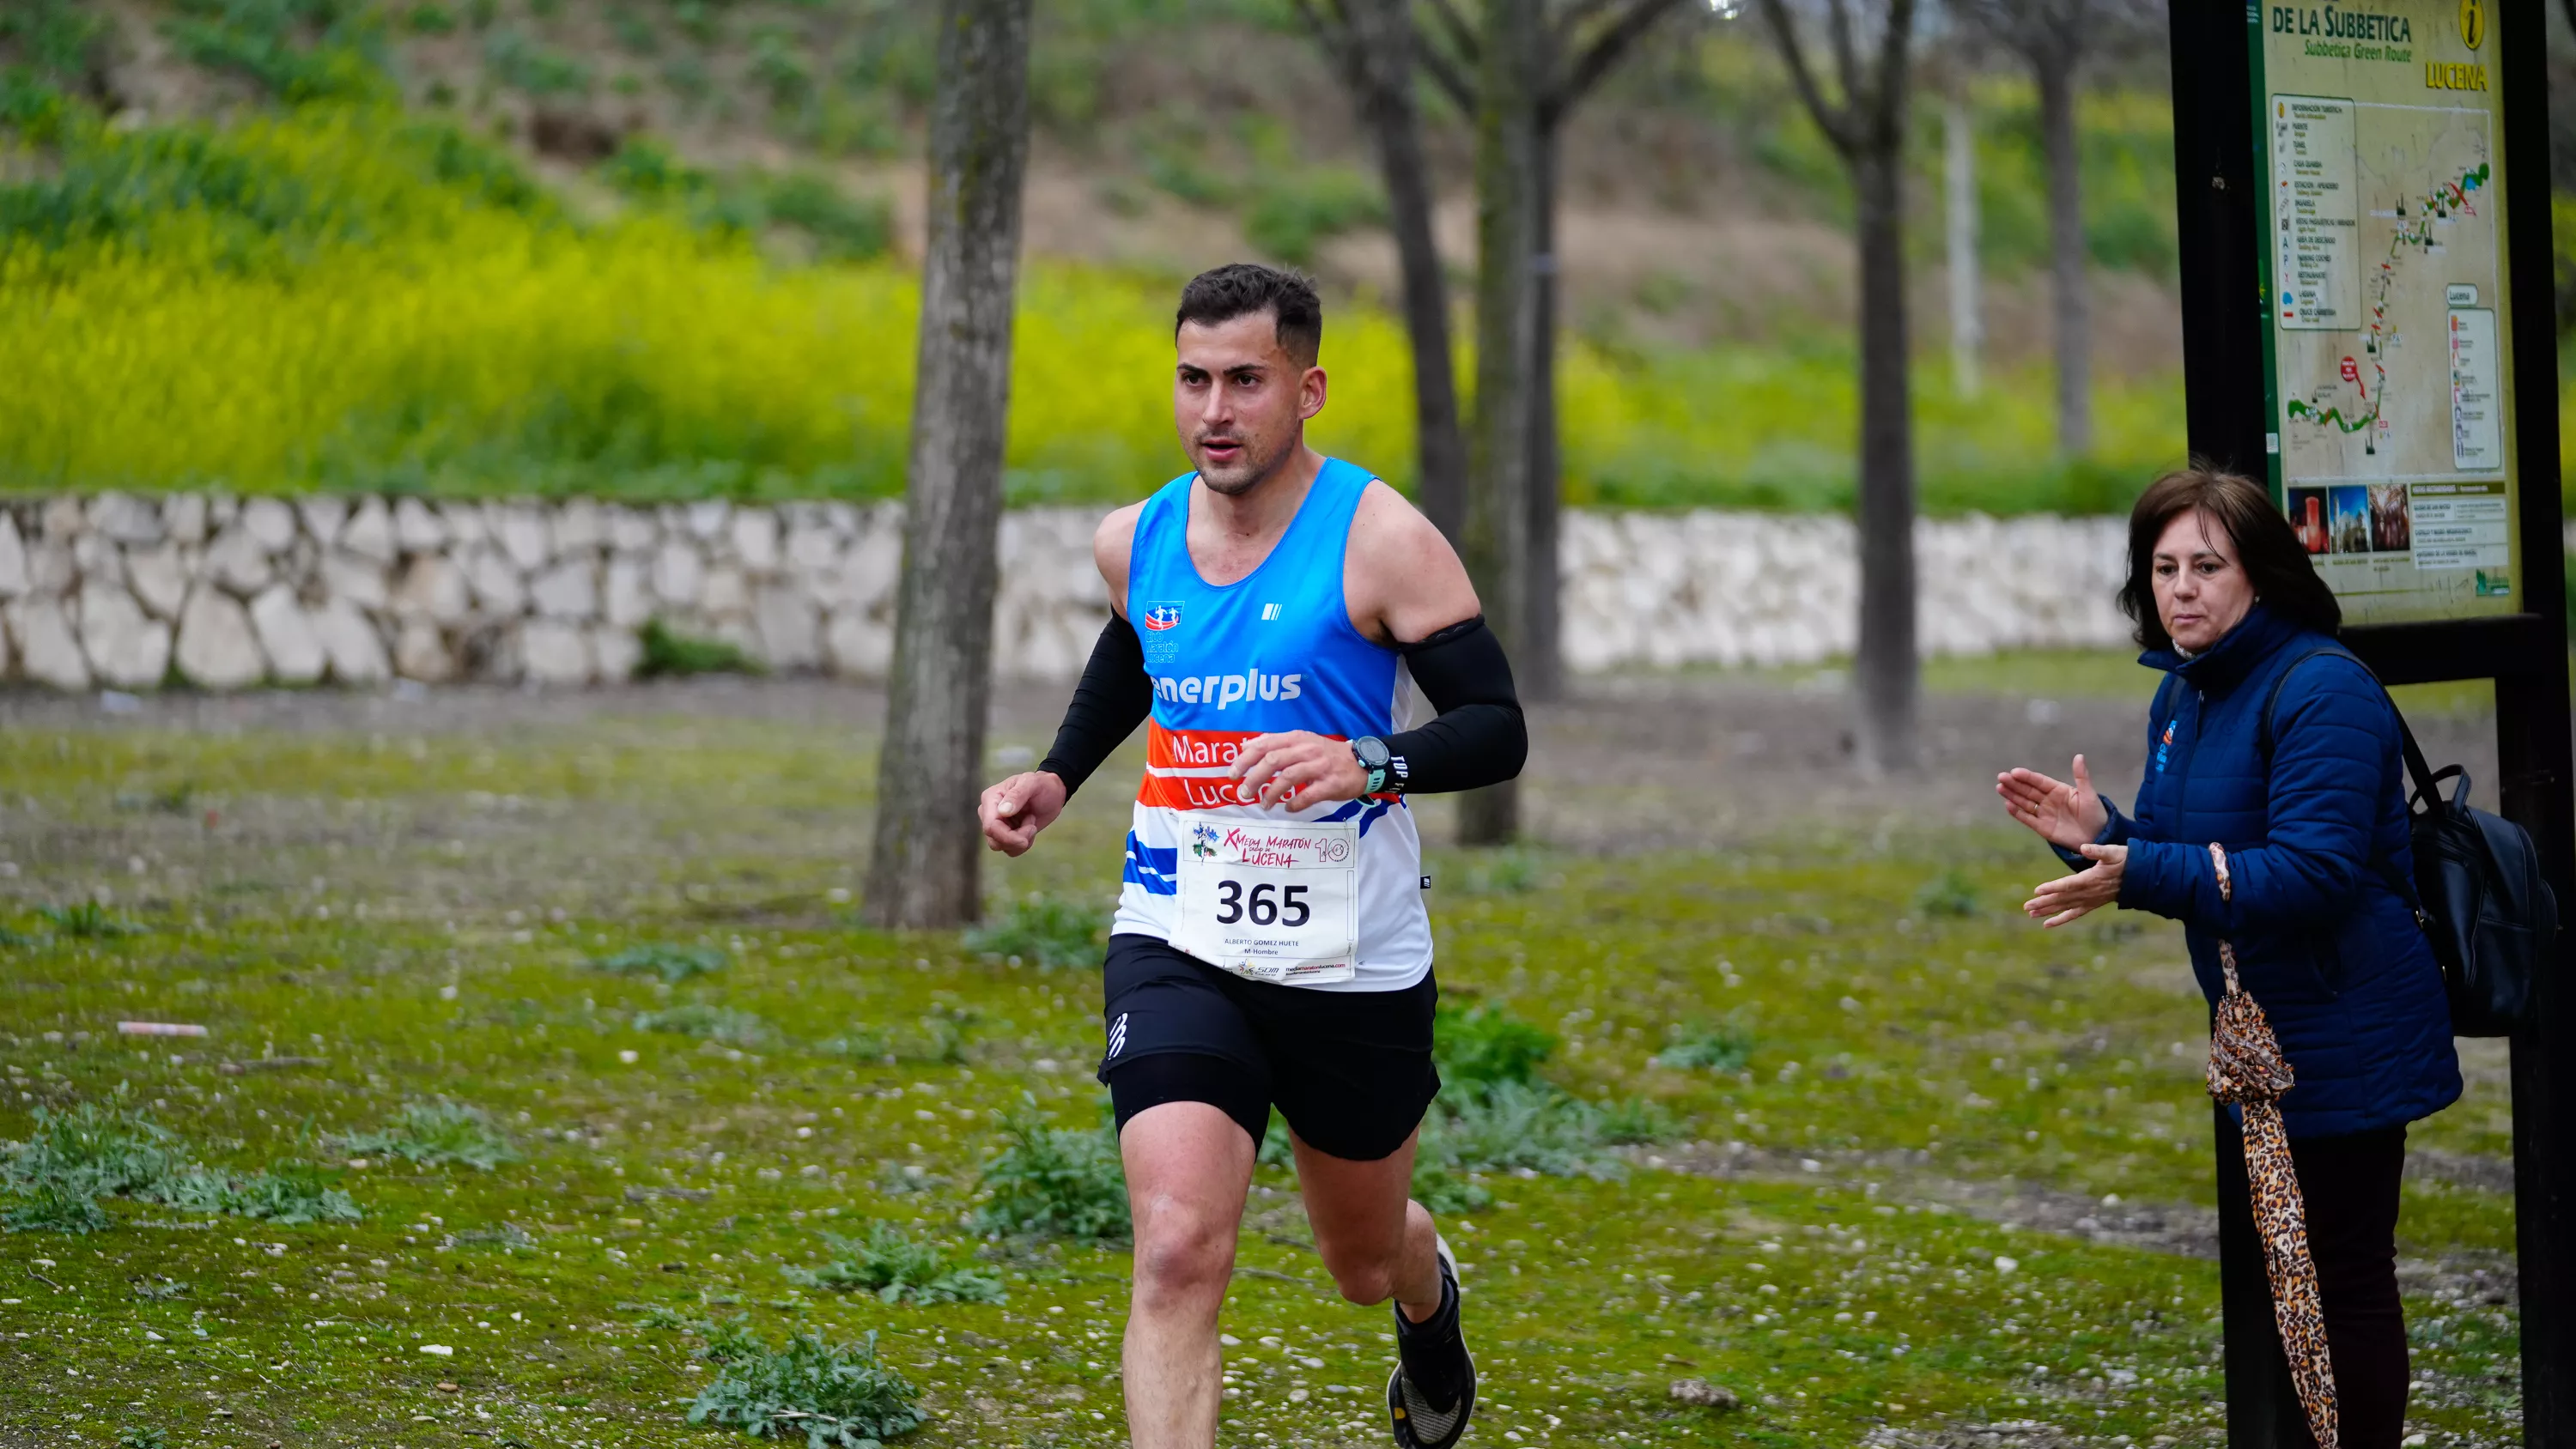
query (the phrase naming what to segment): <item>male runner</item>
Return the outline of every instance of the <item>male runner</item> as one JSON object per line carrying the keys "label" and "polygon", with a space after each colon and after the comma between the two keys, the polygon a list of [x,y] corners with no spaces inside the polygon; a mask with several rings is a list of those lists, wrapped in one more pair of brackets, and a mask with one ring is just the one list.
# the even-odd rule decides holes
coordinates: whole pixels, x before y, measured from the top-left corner
{"label": "male runner", "polygon": [[[1044,763],[987,789],[979,812],[990,845],[1020,855],[1103,759],[1149,715],[1149,756],[1128,839],[1122,896],[1105,963],[1105,1061],[1135,1224],[1134,1288],[1122,1370],[1135,1449],[1208,1449],[1215,1441],[1221,1394],[1218,1324],[1255,1157],[1274,1102],[1286,1118],[1316,1249],[1344,1297],[1367,1306],[1394,1298],[1399,1360],[1387,1387],[1395,1442],[1406,1449],[1446,1449],[1462,1436],[1474,1403],[1475,1373],[1461,1337],[1455,1262],[1409,1191],[1418,1125],[1434,1094],[1432,947],[1411,794],[1472,788],[1515,776],[1527,746],[1507,663],[1447,540],[1388,485],[1306,446],[1303,425],[1325,405],[1320,303],[1305,278],[1254,264],[1204,272],[1184,288],[1176,321],[1175,422],[1196,469],[1102,522],[1093,547],[1114,610]],[[1418,694],[1438,716],[1408,729]]]}

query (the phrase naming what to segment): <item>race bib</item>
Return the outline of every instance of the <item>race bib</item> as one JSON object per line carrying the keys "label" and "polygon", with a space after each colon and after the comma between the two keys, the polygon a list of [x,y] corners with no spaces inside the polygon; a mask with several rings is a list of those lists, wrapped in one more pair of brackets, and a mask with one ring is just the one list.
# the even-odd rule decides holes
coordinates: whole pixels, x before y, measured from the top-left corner
{"label": "race bib", "polygon": [[1352,822],[1201,820],[1190,823],[1177,856],[1179,922],[1171,944],[1193,957],[1247,978],[1284,985],[1344,982],[1355,975],[1357,826]]}

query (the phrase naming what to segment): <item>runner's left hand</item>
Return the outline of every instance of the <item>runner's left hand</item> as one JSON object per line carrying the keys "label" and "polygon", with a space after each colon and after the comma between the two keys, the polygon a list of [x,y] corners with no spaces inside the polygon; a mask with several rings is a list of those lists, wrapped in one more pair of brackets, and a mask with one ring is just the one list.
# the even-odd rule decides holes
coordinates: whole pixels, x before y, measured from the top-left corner
{"label": "runner's left hand", "polygon": [[2101,845],[2088,842],[2076,848],[2095,864],[2085,870],[2037,885],[2033,898],[2025,903],[2024,912],[2050,928],[2069,923],[2099,907],[2117,902],[2129,847],[2122,845]]}
{"label": "runner's left hand", "polygon": [[1293,808],[1360,798],[1368,781],[1348,742],[1303,731],[1257,735],[1243,744],[1230,776],[1241,783],[1240,798],[1266,806],[1283,803]]}

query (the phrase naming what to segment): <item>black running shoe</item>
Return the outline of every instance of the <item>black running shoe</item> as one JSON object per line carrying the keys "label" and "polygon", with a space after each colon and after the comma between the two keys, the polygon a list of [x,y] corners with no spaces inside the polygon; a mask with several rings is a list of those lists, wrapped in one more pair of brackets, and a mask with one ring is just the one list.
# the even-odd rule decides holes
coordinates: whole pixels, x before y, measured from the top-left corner
{"label": "black running shoe", "polygon": [[1399,1362],[1388,1383],[1387,1396],[1394,1443],[1401,1449],[1449,1449],[1461,1440],[1473,1410],[1477,1374],[1460,1331],[1460,1299],[1455,1258],[1443,1239],[1436,1246],[1444,1296],[1441,1310],[1430,1319],[1416,1325],[1396,1308]]}

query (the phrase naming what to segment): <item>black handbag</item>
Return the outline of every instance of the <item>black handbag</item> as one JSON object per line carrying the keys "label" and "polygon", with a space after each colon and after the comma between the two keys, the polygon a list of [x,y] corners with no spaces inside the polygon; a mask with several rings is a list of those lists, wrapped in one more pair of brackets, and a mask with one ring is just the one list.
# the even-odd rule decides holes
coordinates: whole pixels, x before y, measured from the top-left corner
{"label": "black handbag", "polygon": [[[2442,970],[2456,1036],[2506,1036],[2527,1022],[2533,983],[2556,948],[2558,916],[2554,893],[2542,873],[2536,844],[2520,825],[2467,804],[2472,781],[2463,767],[2455,764],[2434,772],[2392,698],[2413,791],[2409,807],[2414,879],[2408,880],[2391,861],[2373,860],[2373,867],[2412,909]],[[2258,737],[2266,760],[2270,758],[2272,711],[2291,670],[2318,654],[2354,655],[2335,647],[2318,650],[2291,662],[2276,677],[2260,718]],[[2456,780],[2449,799],[2440,792],[2444,780]]]}

